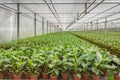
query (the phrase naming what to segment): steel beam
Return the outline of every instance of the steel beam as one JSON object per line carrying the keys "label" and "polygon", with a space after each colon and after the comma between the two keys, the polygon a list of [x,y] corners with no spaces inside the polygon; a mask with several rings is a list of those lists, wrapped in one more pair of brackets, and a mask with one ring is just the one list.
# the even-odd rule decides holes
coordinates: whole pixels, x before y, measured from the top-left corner
{"label": "steel beam", "polygon": [[99,28],[98,24],[98,20],[96,21],[96,25],[97,31],[99,29],[98,26]]}
{"label": "steel beam", "polygon": [[17,38],[19,44],[20,32],[20,4],[17,4]]}
{"label": "steel beam", "polygon": [[51,32],[52,34],[53,24],[52,22],[51,28]]}
{"label": "steel beam", "polygon": [[[48,3],[46,0],[44,0],[45,3],[55,18],[62,27],[62,25],[59,20],[59,21],[58,16],[56,16],[56,14],[54,14],[53,10],[52,10],[51,6]],[[52,5],[54,4],[51,2]],[[54,8],[54,9],[56,9]],[[57,12],[56,13],[57,13]]]}
{"label": "steel beam", "polygon": [[[93,7],[91,10],[90,9],[88,13],[90,13],[91,10],[92,10],[101,4],[100,4],[103,3],[104,0],[103,0],[97,4],[97,6]],[[77,20],[77,22],[87,14],[84,14],[85,13],[85,10],[83,11],[82,14],[79,16],[80,17],[79,20]],[[88,10],[96,2],[96,0],[93,1],[87,8]],[[66,27],[66,29],[73,25],[73,23],[72,24],[70,24]],[[84,14],[83,16],[81,15]],[[83,3],[86,4],[86,3]],[[88,3],[87,4],[88,4]],[[81,17],[80,16],[81,16]]]}
{"label": "steel beam", "polygon": [[84,9],[86,15],[87,13],[87,3],[85,3],[85,11]]}
{"label": "steel beam", "polygon": [[[54,3],[48,2],[50,3],[47,3],[47,4],[54,4],[56,5],[65,4],[65,5],[68,4],[72,5],[75,4],[79,4],[77,5],[81,4],[85,4],[85,2],[73,2],[75,3],[68,2],[64,2],[56,3],[58,2]],[[20,3],[9,3],[5,2],[7,3],[0,3],[1,4],[39,4],[37,5],[42,4],[46,4],[44,3],[39,3],[41,2],[37,3],[33,2],[34,3],[28,3],[30,2],[26,3],[28,2]],[[101,3],[104,4],[120,4],[120,2],[103,2],[105,3]],[[99,4],[99,2],[91,3],[93,2],[89,2],[86,4]]]}
{"label": "steel beam", "polygon": [[44,34],[44,18],[42,18],[42,34]]}
{"label": "steel beam", "polygon": [[36,13],[34,13],[34,36],[36,36],[36,19],[37,21],[36,17]]}
{"label": "steel beam", "polygon": [[87,23],[87,27],[89,31],[89,23]]}
{"label": "steel beam", "polygon": [[103,28],[107,28],[107,17],[105,17],[105,27]]}
{"label": "steel beam", "polygon": [[93,27],[93,22],[90,22],[91,26],[91,31]]}
{"label": "steel beam", "polygon": [[51,34],[51,29],[52,23],[50,23],[50,32]]}
{"label": "steel beam", "polygon": [[47,34],[48,32],[49,23],[47,19],[47,21]]}
{"label": "steel beam", "polygon": [[[103,14],[108,11],[116,7],[120,6],[120,4],[116,5],[112,7],[111,7],[108,9],[95,15],[85,20],[87,20],[91,19],[99,15]],[[115,12],[114,14],[116,14]]]}
{"label": "steel beam", "polygon": [[[113,21],[120,20],[120,18],[115,18],[117,19],[107,20],[107,22]],[[105,21],[101,22],[98,23],[105,23]]]}
{"label": "steel beam", "polygon": [[[60,14],[77,14],[78,18],[80,14],[85,14],[81,12],[82,13],[57,13]],[[107,14],[116,13],[118,12],[105,12],[101,14]],[[88,13],[91,14],[100,14],[102,12],[90,12],[92,13]],[[45,15],[49,14],[48,15],[53,13],[35,13],[38,14],[47,14]],[[28,13],[20,12],[23,14],[34,14],[32,13]],[[54,14],[56,14],[55,12]],[[1,6],[0,5],[0,7],[1,7]]]}

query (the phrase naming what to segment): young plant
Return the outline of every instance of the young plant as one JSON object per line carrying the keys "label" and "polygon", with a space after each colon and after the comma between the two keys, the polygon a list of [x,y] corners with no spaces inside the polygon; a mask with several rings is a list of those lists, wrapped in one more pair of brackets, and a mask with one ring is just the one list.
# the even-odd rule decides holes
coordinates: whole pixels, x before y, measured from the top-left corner
{"label": "young plant", "polygon": [[72,53],[68,52],[69,53],[65,53],[62,57],[61,64],[61,71],[64,75],[64,73],[68,73],[69,69],[70,71],[73,65],[73,62],[71,61],[73,58]]}
{"label": "young plant", "polygon": [[27,58],[26,66],[25,66],[27,73],[32,74],[30,75],[35,75],[39,74],[39,71],[40,73],[42,69],[41,69],[45,60],[45,59],[42,53],[37,53],[33,52],[35,53],[30,57],[32,58]]}
{"label": "young plant", "polygon": [[113,58],[113,63],[111,64],[114,64],[116,66],[113,70],[114,75],[118,76],[120,73],[120,59],[115,56]]}
{"label": "young plant", "polygon": [[41,56],[43,56],[45,60],[43,62],[43,68],[42,66],[43,70],[43,73],[48,74],[50,69],[49,68],[49,64],[52,58],[49,54],[48,50],[49,49],[45,47],[41,49],[43,50],[39,51],[44,55]]}
{"label": "young plant", "polygon": [[100,68],[101,63],[103,59],[102,54],[99,52],[97,52],[93,55],[97,55],[96,56],[95,60],[92,66],[92,73],[96,75],[100,75],[102,72]]}
{"label": "young plant", "polygon": [[4,65],[5,67],[4,60],[3,51],[1,49],[0,52],[0,74],[1,76],[4,70]]}
{"label": "young plant", "polygon": [[73,53],[73,58],[71,58],[71,59],[73,63],[73,69],[76,76],[81,77],[81,75],[82,69],[80,65],[81,65],[80,58],[77,53],[77,52],[76,48],[74,48],[72,49]]}
{"label": "young plant", "polygon": [[13,54],[12,52],[13,55],[12,54],[10,60],[11,64],[9,64],[9,71],[14,74],[17,75],[21,75],[24,69],[24,67],[26,63],[26,62],[23,61],[23,56],[19,55],[23,52],[21,51],[17,52],[19,51],[13,51]]}
{"label": "young plant", "polygon": [[53,57],[50,62],[49,64],[50,72],[49,72],[51,76],[58,76],[59,75],[60,67],[60,63],[61,63],[57,54],[53,54],[52,56],[52,54],[49,56]]}
{"label": "young plant", "polygon": [[104,76],[107,76],[108,71],[112,69],[116,68],[116,66],[112,64],[111,66],[110,64],[113,59],[113,56],[109,53],[105,51],[101,51],[102,56],[102,58],[103,56],[102,61],[100,65],[100,68],[102,72],[103,77]]}

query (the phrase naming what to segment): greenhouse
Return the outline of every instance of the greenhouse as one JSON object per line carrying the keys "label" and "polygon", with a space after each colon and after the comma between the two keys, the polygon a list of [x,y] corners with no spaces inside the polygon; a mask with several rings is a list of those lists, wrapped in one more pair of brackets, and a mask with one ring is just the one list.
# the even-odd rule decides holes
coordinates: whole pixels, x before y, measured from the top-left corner
{"label": "greenhouse", "polygon": [[0,0],[0,80],[120,80],[120,0]]}

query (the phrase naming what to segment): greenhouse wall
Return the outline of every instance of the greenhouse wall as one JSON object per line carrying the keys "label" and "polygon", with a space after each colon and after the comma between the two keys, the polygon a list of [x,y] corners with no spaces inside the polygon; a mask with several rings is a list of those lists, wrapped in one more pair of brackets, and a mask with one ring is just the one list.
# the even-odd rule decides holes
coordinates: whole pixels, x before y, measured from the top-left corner
{"label": "greenhouse wall", "polygon": [[16,14],[15,13],[8,10],[6,10],[2,8],[0,8],[0,42],[3,42],[10,41],[14,39],[16,39]]}
{"label": "greenhouse wall", "polygon": [[34,20],[21,15],[20,16],[20,38],[24,38],[34,36]]}
{"label": "greenhouse wall", "polygon": [[37,21],[36,31],[37,35],[42,35],[42,22],[41,21]]}
{"label": "greenhouse wall", "polygon": [[[14,12],[5,8],[1,7],[0,8],[0,42],[7,42],[12,40],[16,40],[17,38],[17,23],[18,25],[17,20],[17,16],[16,12]],[[35,36],[35,23],[34,14],[28,14],[20,13],[19,22],[19,37],[20,39],[30,37]],[[36,34],[37,36],[40,35],[49,33],[54,32],[55,32],[55,29],[53,23],[49,22],[48,23],[47,25],[47,20],[44,19],[44,21],[42,21],[42,18],[38,18],[40,19],[36,19]],[[21,8],[21,11],[25,9]],[[37,14],[36,17],[39,17]]]}

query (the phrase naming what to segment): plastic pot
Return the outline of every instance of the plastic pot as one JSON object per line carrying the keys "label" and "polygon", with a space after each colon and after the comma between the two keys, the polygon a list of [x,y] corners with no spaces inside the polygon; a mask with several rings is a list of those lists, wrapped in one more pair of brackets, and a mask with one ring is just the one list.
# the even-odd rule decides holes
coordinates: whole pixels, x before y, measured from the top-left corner
{"label": "plastic pot", "polygon": [[51,75],[50,80],[58,80],[57,77],[59,76],[52,76]]}
{"label": "plastic pot", "polygon": [[44,80],[48,79],[49,75],[48,73],[42,73],[42,79]]}
{"label": "plastic pot", "polygon": [[0,80],[4,79],[3,78],[3,74],[0,74]]}
{"label": "plastic pot", "polygon": [[120,76],[114,76],[114,80],[120,80]]}
{"label": "plastic pot", "polygon": [[30,75],[30,80],[38,80],[38,75]]}
{"label": "plastic pot", "polygon": [[40,72],[38,75],[38,78],[41,78],[42,76],[42,74]]}
{"label": "plastic pot", "polygon": [[85,73],[82,74],[83,80],[89,80],[89,74],[85,72]]}
{"label": "plastic pot", "polygon": [[4,71],[3,73],[5,78],[6,77],[8,76],[8,71]]}
{"label": "plastic pot", "polygon": [[63,75],[62,73],[62,80],[69,80],[68,73],[64,73]]}
{"label": "plastic pot", "polygon": [[30,80],[31,76],[30,78],[30,74],[25,73],[25,79]]}
{"label": "plastic pot", "polygon": [[107,70],[105,70],[104,72],[103,70],[103,76],[102,74],[103,77],[107,77]]}
{"label": "plastic pot", "polygon": [[74,80],[81,80],[81,77],[79,77],[75,75],[73,75]]}
{"label": "plastic pot", "polygon": [[92,75],[92,80],[100,80],[100,76],[98,75]]}
{"label": "plastic pot", "polygon": [[8,72],[8,77],[9,79],[13,79],[14,78],[13,73]]}
{"label": "plastic pot", "polygon": [[14,80],[21,80],[21,75],[18,75],[14,74]]}

